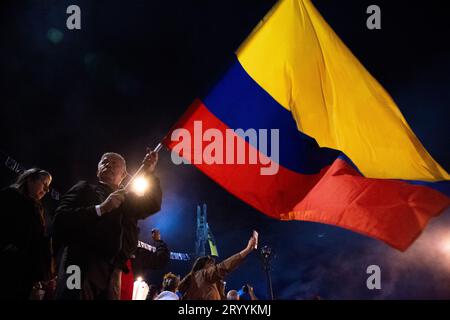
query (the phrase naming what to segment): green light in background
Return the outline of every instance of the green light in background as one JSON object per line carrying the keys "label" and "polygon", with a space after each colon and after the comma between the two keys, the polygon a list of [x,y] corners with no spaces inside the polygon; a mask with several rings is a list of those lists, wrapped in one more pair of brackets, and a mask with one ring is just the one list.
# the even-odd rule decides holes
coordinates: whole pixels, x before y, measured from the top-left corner
{"label": "green light in background", "polygon": [[48,30],[47,35],[48,40],[54,44],[57,44],[61,42],[64,36],[63,34],[60,30],[53,28],[52,28]]}

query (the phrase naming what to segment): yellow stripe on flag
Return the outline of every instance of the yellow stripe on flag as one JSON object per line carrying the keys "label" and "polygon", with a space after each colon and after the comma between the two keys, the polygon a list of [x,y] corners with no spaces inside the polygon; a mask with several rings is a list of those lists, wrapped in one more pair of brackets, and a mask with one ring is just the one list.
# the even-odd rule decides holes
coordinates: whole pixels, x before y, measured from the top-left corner
{"label": "yellow stripe on flag", "polygon": [[241,64],[248,74],[283,107],[291,111],[299,129],[304,133],[316,139],[320,146],[341,150],[351,159],[366,177],[434,181],[450,179],[450,175],[435,161],[416,137],[391,97],[352,54],[308,0],[281,0],[264,18],[238,50],[237,55]]}

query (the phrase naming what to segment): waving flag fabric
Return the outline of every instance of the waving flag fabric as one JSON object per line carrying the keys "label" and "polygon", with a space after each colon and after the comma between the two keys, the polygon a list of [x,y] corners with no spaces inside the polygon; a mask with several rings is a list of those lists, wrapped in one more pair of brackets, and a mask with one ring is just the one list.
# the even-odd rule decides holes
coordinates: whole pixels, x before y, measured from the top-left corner
{"label": "waving flag fabric", "polygon": [[[221,80],[206,97],[196,100],[164,141],[169,148],[186,159],[234,195],[271,217],[283,220],[305,220],[337,225],[379,239],[400,250],[405,250],[419,235],[430,218],[437,215],[450,205],[450,176],[432,157],[416,137],[391,97],[352,54],[317,11],[309,0],[284,0],[277,3],[239,48],[234,62]],[[258,155],[259,163],[239,162],[237,156],[239,143],[244,144],[248,150],[247,161],[252,153]],[[216,142],[223,142],[224,150],[215,149],[213,160],[199,161],[206,149]],[[175,130],[181,128],[191,134],[190,148],[180,151],[179,144],[185,137]],[[250,130],[265,136],[270,143],[245,137]],[[211,129],[199,145],[194,138]],[[276,168],[275,174],[261,174],[270,168]],[[270,141],[270,133],[275,133],[276,140]],[[228,129],[243,129],[234,132]]]}

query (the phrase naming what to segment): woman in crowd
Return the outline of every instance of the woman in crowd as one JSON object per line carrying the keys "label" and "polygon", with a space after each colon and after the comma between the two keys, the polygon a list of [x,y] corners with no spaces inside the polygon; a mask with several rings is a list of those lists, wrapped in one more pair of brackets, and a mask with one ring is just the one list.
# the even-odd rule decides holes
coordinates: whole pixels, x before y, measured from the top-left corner
{"label": "woman in crowd", "polygon": [[180,278],[174,274],[172,273],[168,273],[164,275],[162,286],[162,292],[153,300],[179,300],[179,298],[177,294],[176,293],[178,286],[180,282]]}
{"label": "woman in crowd", "polygon": [[195,262],[190,273],[182,280],[178,288],[179,292],[182,294],[182,298],[188,300],[226,300],[223,283],[224,277],[234,270],[242,263],[246,256],[252,252],[257,244],[257,240],[255,236],[252,236],[249,240],[246,248],[232,256],[215,265],[215,261],[212,257],[208,256],[199,257]]}
{"label": "woman in crowd", "polygon": [[51,279],[51,243],[45,232],[45,222],[44,209],[41,200],[48,191],[52,178],[49,172],[36,168],[32,168],[22,173],[14,184],[0,191],[1,214],[0,233],[0,299],[30,299],[33,287],[38,288],[41,281],[47,281]]}

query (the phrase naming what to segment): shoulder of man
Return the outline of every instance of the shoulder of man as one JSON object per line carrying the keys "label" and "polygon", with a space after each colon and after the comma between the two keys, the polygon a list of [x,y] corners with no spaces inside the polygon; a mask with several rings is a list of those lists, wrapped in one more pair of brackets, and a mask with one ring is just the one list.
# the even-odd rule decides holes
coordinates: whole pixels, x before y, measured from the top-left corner
{"label": "shoulder of man", "polygon": [[80,190],[89,189],[93,189],[94,186],[89,183],[89,182],[85,180],[81,180],[79,181],[69,189],[69,193],[71,191]]}
{"label": "shoulder of man", "polygon": [[81,195],[95,193],[95,185],[90,184],[89,182],[85,180],[81,180],[71,187],[63,196],[74,195],[80,196]]}

